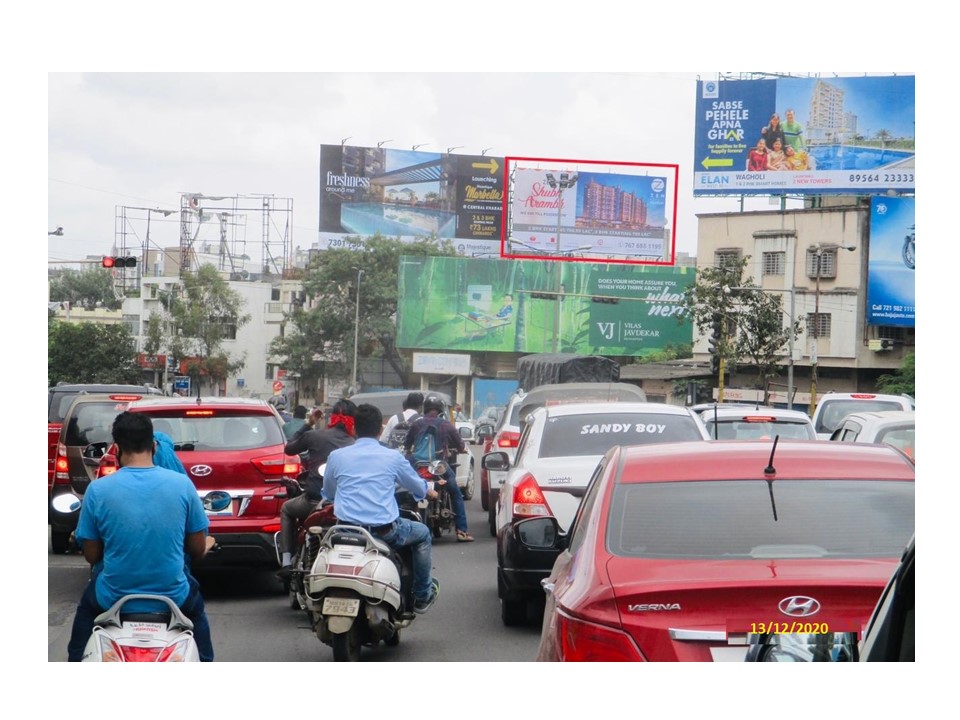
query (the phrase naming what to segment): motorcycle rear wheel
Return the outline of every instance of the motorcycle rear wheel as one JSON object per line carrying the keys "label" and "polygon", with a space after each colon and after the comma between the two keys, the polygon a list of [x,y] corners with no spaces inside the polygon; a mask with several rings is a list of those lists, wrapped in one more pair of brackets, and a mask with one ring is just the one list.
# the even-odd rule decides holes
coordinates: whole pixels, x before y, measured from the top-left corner
{"label": "motorcycle rear wheel", "polygon": [[347,632],[333,635],[332,640],[332,647],[335,661],[340,662],[356,662],[360,660],[361,651],[360,628],[358,623],[356,621]]}
{"label": "motorcycle rear wheel", "polygon": [[391,636],[384,641],[387,646],[392,647],[399,645],[401,638],[401,632],[398,628]]}

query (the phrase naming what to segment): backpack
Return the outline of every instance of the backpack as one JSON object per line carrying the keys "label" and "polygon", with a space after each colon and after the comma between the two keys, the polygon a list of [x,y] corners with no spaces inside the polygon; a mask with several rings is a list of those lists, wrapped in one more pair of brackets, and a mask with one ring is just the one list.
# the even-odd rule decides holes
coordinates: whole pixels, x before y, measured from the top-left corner
{"label": "backpack", "polygon": [[409,420],[403,418],[403,414],[399,413],[396,417],[398,418],[398,422],[394,426],[387,438],[386,443],[388,447],[396,449],[403,449],[408,431],[414,422],[420,417],[419,413],[415,413]]}
{"label": "backpack", "polygon": [[437,449],[438,445],[437,432],[437,423],[432,423],[425,419],[423,423],[423,429],[415,439],[410,458],[415,465],[419,463],[429,463],[437,458]]}

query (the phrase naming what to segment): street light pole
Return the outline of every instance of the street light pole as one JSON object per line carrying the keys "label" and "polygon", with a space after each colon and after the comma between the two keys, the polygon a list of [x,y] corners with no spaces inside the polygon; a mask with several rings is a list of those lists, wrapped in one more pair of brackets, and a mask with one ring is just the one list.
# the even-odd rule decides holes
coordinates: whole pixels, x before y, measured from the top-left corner
{"label": "street light pole", "polygon": [[[557,264],[562,253],[561,248],[560,237],[562,214],[562,202],[563,190],[572,187],[577,181],[579,173],[575,173],[571,176],[567,172],[562,172],[558,181],[552,173],[546,173],[546,179],[550,188],[558,190],[557,205],[556,247],[555,252],[558,259],[553,262]],[[555,299],[553,353],[561,351],[559,341],[561,321],[561,277],[560,266],[556,264],[554,283]]]}
{"label": "street light pole", "polygon": [[815,283],[815,303],[813,340],[811,348],[811,394],[808,413],[813,417],[817,403],[818,353],[819,323],[820,325],[819,310],[820,288],[820,279],[822,267],[822,259],[823,251],[829,249],[836,250],[843,249],[851,252],[856,250],[856,246],[834,244],[836,243],[817,243],[814,247],[816,260],[815,267],[816,274]]}
{"label": "street light pole", "polygon": [[364,273],[363,269],[358,269],[356,292],[355,334],[354,341],[353,366],[352,375],[352,393],[357,392],[357,368],[358,350],[359,328],[360,287],[361,279]]}

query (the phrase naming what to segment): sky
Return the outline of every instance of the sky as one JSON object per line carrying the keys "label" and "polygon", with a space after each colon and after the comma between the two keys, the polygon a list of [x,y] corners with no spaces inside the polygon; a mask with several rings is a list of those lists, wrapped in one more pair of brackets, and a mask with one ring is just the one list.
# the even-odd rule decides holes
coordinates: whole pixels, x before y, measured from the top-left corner
{"label": "sky", "polygon": [[[696,213],[739,210],[738,199],[692,199],[695,81],[761,65],[794,66],[792,72],[917,72],[919,115],[925,98],[954,85],[946,70],[922,52],[922,39],[937,32],[934,12],[877,1],[869,11],[830,3],[828,13],[805,7],[803,21],[772,29],[769,3],[638,5],[596,0],[582,6],[491,1],[480,4],[366,2],[349,6],[297,3],[204,2],[171,1],[153,6],[117,2],[53,3],[18,9],[18,33],[9,32],[5,81],[8,172],[3,173],[14,251],[22,239],[32,259],[41,215],[49,232],[62,226],[63,236],[47,236],[47,264],[109,253],[114,243],[117,207],[178,209],[181,193],[292,197],[294,244],[307,248],[318,230],[319,146],[348,139],[349,144],[385,147],[475,153],[643,162],[679,164],[677,250],[696,253]],[[5,354],[7,378],[30,387],[29,426],[41,425],[42,363],[31,361],[43,340],[45,282],[24,282],[15,271],[3,288],[8,307],[30,307],[28,314],[14,313],[13,328],[21,329],[26,352]],[[949,165],[919,156],[924,175],[918,222],[942,261],[918,268],[918,295],[947,285],[936,274],[955,267],[947,182]],[[681,675],[666,668],[648,669],[649,688],[672,686],[690,707],[706,707],[733,688],[738,702],[760,689],[735,668],[684,668]],[[636,683],[620,672],[597,668],[569,671],[529,667],[524,675],[561,686],[562,679],[608,689],[598,703],[615,709],[618,697],[635,699]],[[286,669],[266,680],[244,707],[268,712],[289,703],[300,670]],[[471,700],[486,686],[489,669],[477,668],[449,687],[466,701],[463,717],[490,717],[494,708]],[[948,296],[926,303],[918,297],[918,337],[926,348],[946,343],[932,320],[956,304]],[[930,410],[938,394],[948,390],[933,351],[918,360]],[[870,707],[870,694],[818,671],[818,687]],[[31,566],[46,567],[43,521],[33,516],[22,537],[29,537]],[[177,225],[153,213],[152,242],[178,245]],[[533,707],[537,698],[557,702],[556,694],[527,693],[525,680],[511,698],[513,708]],[[949,493],[949,472],[926,477],[928,494]],[[411,680],[422,692],[448,675],[419,673]],[[218,677],[231,681],[258,668],[219,667]],[[39,459],[45,451],[39,430],[31,430],[31,454]],[[690,696],[682,687],[691,679],[715,691]],[[937,455],[932,441],[922,451],[919,469]],[[771,207],[766,197],[747,202],[746,209]],[[952,95],[944,91],[937,100],[948,113]],[[27,492],[30,502],[43,507],[37,492]],[[824,28],[853,28],[857,32],[824,32]],[[399,686],[399,676],[377,680]],[[429,632],[427,622],[410,633]],[[937,502],[944,514],[953,504]]]}

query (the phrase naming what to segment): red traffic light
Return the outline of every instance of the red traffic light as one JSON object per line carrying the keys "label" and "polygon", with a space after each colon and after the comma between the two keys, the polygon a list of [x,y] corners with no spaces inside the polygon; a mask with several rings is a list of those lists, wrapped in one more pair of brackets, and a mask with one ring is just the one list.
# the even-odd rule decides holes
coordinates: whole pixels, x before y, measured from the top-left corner
{"label": "red traffic light", "polygon": [[102,261],[102,267],[107,268],[117,268],[136,267],[137,259],[135,256],[103,256]]}

